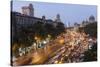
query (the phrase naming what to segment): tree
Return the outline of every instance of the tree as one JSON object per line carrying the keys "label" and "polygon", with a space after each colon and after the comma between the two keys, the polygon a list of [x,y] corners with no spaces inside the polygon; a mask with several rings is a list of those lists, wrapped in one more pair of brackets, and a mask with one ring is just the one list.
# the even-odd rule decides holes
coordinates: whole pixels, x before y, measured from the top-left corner
{"label": "tree", "polygon": [[85,33],[90,35],[92,37],[96,37],[97,39],[97,22],[93,22],[95,23],[91,23],[85,26],[84,29]]}
{"label": "tree", "polygon": [[97,43],[94,43],[94,44],[91,49],[90,49],[84,53],[84,58],[83,56],[84,60],[82,60],[86,62],[89,61],[97,61]]}

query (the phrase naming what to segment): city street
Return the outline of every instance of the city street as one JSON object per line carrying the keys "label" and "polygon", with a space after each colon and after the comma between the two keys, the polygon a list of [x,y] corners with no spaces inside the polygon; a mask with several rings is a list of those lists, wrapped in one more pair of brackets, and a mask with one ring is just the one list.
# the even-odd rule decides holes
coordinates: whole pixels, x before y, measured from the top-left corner
{"label": "city street", "polygon": [[[93,5],[86,5],[88,6],[73,4],[64,4],[52,3],[40,2],[36,2],[30,1],[32,2],[22,1],[11,1],[11,12],[10,10],[11,18],[11,65],[14,66],[36,65],[53,64],[73,63],[83,62],[96,61],[97,61],[97,22],[98,24],[97,17],[97,6]],[[43,9],[44,8],[46,9]]]}
{"label": "city street", "polygon": [[82,56],[85,56],[83,55],[84,51],[88,50],[88,38],[86,34],[84,33],[79,33],[75,31],[69,31],[66,33],[64,33],[58,36],[55,40],[49,42],[49,44],[48,42],[44,48],[39,48],[36,50],[31,51],[31,52],[24,56],[19,57],[15,62],[14,60],[14,64],[16,65],[20,65],[35,64],[56,64],[54,63],[58,64],[63,63],[78,62],[81,62],[82,60]]}

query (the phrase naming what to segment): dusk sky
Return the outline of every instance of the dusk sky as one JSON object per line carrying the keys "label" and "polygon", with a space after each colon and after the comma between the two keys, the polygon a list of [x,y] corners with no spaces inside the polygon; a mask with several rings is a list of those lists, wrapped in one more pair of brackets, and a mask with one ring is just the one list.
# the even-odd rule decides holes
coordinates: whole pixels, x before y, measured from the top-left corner
{"label": "dusk sky", "polygon": [[33,4],[35,17],[39,17],[40,19],[44,14],[46,17],[46,19],[50,19],[55,20],[57,14],[60,14],[61,20],[63,23],[67,25],[69,21],[71,26],[72,25],[76,22],[79,23],[80,23],[84,20],[88,19],[86,20],[88,20],[89,16],[93,15],[97,20],[97,6],[95,5],[83,5],[75,4],[61,3],[53,3],[41,2],[27,1],[13,1],[13,11],[16,11],[21,13],[21,7],[24,6],[28,6],[31,2]]}

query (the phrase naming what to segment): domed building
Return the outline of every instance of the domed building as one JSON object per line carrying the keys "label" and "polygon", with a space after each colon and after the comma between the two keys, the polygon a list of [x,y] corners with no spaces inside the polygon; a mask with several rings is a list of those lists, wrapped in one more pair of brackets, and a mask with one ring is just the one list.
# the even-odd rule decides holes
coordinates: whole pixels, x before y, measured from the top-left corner
{"label": "domed building", "polygon": [[56,17],[55,22],[61,22],[60,15],[61,14],[57,14]]}
{"label": "domed building", "polygon": [[89,18],[89,22],[95,22],[95,18],[92,14]]}

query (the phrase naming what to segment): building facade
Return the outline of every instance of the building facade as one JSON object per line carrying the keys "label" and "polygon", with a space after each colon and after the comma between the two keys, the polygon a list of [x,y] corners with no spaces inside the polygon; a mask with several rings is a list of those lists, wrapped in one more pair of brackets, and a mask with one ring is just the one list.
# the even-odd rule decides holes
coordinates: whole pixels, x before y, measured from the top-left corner
{"label": "building facade", "polygon": [[29,4],[29,6],[23,6],[22,9],[22,14],[26,15],[31,16],[33,17],[34,15],[34,9],[32,4]]}
{"label": "building facade", "polygon": [[21,33],[19,33],[23,27],[23,29],[28,29],[26,28],[30,27],[34,26],[34,23],[41,22],[45,25],[46,23],[50,24],[55,27],[60,24],[61,26],[61,24],[64,25],[61,21],[60,19],[60,15],[58,13],[54,22],[52,19],[47,19],[45,18],[47,17],[43,16],[40,18],[34,16],[34,9],[32,4],[29,4],[28,8],[27,6],[25,7],[26,6],[22,7],[22,13],[17,12],[13,12],[12,10],[11,15],[11,25],[12,23],[11,27],[12,41],[14,36],[15,38],[19,36],[16,36]]}

